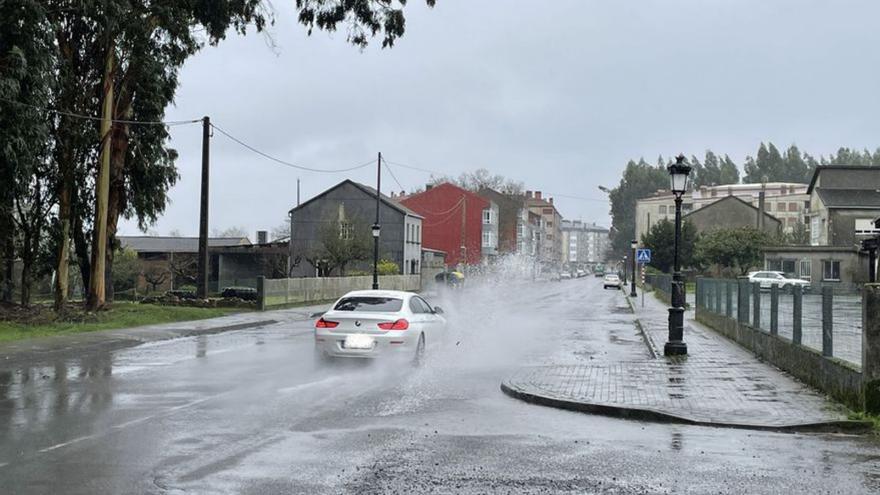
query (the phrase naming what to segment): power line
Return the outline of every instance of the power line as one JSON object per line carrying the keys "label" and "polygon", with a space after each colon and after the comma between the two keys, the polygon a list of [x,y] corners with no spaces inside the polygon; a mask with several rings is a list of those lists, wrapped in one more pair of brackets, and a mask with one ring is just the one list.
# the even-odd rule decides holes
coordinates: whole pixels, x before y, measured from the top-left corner
{"label": "power line", "polygon": [[420,171],[432,174],[436,174],[440,176],[446,176],[447,174],[442,172],[414,166],[391,161],[383,158],[384,161],[389,164],[404,168]]}
{"label": "power line", "polygon": [[[0,101],[31,108],[37,110],[83,120],[102,121],[102,117],[79,114],[67,111],[42,107],[10,99],[2,97],[0,97]],[[202,120],[200,119],[169,121],[141,121],[122,119],[111,119],[111,123],[116,123],[132,125],[153,125],[174,126],[198,123]]]}
{"label": "power line", "polygon": [[392,178],[395,182],[401,189],[401,190],[405,192],[405,189],[395,175],[389,166],[386,160],[383,158],[382,160],[384,164],[387,171],[388,171]]}
{"label": "power line", "polygon": [[347,172],[359,169],[375,163],[374,159],[359,165],[347,168],[339,169],[333,169],[329,170],[312,168],[299,165],[279,159],[252,146],[235,137],[212,122],[211,127],[216,130],[231,140],[245,148],[265,158],[282,165],[301,170],[320,173],[338,173]]}

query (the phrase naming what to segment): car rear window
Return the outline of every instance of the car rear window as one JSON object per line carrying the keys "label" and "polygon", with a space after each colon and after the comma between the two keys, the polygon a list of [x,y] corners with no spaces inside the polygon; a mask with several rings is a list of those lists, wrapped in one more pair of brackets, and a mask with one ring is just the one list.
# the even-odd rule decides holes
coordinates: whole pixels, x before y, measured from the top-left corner
{"label": "car rear window", "polygon": [[401,299],[386,297],[347,297],[340,300],[333,309],[337,311],[379,312],[398,312],[402,307],[403,301]]}

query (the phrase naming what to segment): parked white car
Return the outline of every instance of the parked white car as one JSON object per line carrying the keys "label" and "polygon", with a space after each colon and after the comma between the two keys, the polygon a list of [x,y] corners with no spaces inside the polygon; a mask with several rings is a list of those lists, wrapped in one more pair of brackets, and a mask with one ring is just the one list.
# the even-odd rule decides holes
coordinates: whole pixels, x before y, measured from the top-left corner
{"label": "parked white car", "polygon": [[423,360],[427,349],[439,343],[445,336],[447,323],[441,308],[432,306],[422,297],[414,293],[397,291],[366,290],[349,292],[341,298],[316,321],[314,334],[316,354],[320,357],[376,358],[387,355],[402,357],[419,365]]}
{"label": "parked white car", "polygon": [[783,272],[773,271],[758,271],[747,274],[750,283],[756,282],[760,284],[761,289],[770,289],[773,285],[785,290],[799,285],[804,290],[810,290],[810,282],[802,279],[792,278],[787,278]]}
{"label": "parked white car", "polygon": [[604,275],[603,282],[603,289],[607,289],[610,287],[617,289],[621,289],[621,281],[620,277],[616,274],[608,274]]}

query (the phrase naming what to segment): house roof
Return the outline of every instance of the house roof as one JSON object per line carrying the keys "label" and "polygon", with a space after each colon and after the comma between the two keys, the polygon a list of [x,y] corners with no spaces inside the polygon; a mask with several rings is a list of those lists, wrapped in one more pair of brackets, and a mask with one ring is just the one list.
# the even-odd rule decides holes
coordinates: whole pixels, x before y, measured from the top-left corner
{"label": "house roof", "polygon": [[[736,196],[725,196],[700,208],[691,211],[683,215],[682,219],[699,213],[709,208],[721,206],[721,202],[732,201],[738,202],[758,212],[758,208]],[[780,219],[769,213],[765,209],[764,215],[774,221],[782,223]]]}
{"label": "house roof", "polygon": [[815,168],[814,172],[807,189],[807,194],[811,194],[813,190],[818,179],[820,173],[824,170],[830,169],[841,170],[863,170],[873,168],[877,168],[875,167],[856,165],[822,165]]}
{"label": "house roof", "polygon": [[[353,181],[348,178],[330,188],[304,202],[290,210],[291,213],[323,197],[332,191],[346,184],[349,184],[362,191],[369,196],[375,197],[376,193],[376,189]],[[392,199],[384,194],[380,194],[380,201],[387,206],[405,215],[411,216],[422,219],[423,217],[417,213]]]}
{"label": "house roof", "polygon": [[485,207],[489,206],[490,201],[478,194],[448,182],[444,182],[434,186],[422,192],[410,195],[403,199],[402,201],[407,202],[423,197],[432,196],[438,194],[443,194],[443,190],[452,189],[461,194],[469,197]]}
{"label": "house roof", "polygon": [[[170,252],[187,253],[194,253],[198,252],[199,237],[191,237],[150,236],[118,236],[117,238],[123,248],[128,248],[140,253],[166,253]],[[213,248],[222,247],[251,246],[252,244],[247,237],[239,237],[223,238],[215,237],[208,239],[208,246]]]}
{"label": "house roof", "polygon": [[867,209],[880,208],[880,191],[872,189],[825,189],[820,187],[815,189],[816,193],[827,208],[846,208]]}

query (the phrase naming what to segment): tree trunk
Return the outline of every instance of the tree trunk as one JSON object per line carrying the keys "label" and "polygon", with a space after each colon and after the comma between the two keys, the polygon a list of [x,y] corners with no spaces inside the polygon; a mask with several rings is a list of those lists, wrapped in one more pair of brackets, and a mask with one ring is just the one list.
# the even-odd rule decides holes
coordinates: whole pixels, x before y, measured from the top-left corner
{"label": "tree trunk", "polygon": [[105,277],[106,257],[108,240],[107,235],[108,205],[110,174],[110,166],[114,93],[114,44],[109,42],[106,56],[103,86],[103,110],[101,126],[102,151],[96,181],[96,202],[92,257],[92,271],[90,277],[90,287],[87,305],[88,310],[96,310],[105,305]]}
{"label": "tree trunk", "polygon": [[[72,205],[71,204],[71,192],[73,185],[72,160],[70,156],[69,148],[65,148],[59,164],[61,179],[58,190],[59,221],[61,238],[59,242],[56,272],[56,279],[54,288],[55,312],[63,311],[69,296],[69,289],[68,285],[69,279],[70,239]],[[67,142],[63,146],[68,147]]]}
{"label": "tree trunk", "polygon": [[89,250],[87,238],[83,229],[82,221],[74,210],[72,217],[72,236],[74,244],[74,248],[82,280],[83,291],[90,287],[91,261],[89,255]]}
{"label": "tree trunk", "polygon": [[2,261],[0,281],[0,302],[12,303],[13,299],[14,285],[14,268],[15,250],[14,245],[15,225],[13,219],[13,195],[9,192],[9,197],[4,199],[6,204],[2,205],[2,211],[0,211],[0,243],[0,257]]}
{"label": "tree trunk", "polygon": [[22,263],[20,304],[24,307],[28,307],[30,303],[32,283],[32,265],[34,256],[33,241],[32,242],[33,235],[26,230],[23,234],[23,240],[21,256]]}
{"label": "tree trunk", "polygon": [[[118,227],[118,220],[121,213],[126,207],[125,184],[124,171],[129,142],[129,129],[127,124],[118,124],[113,126],[111,149],[107,228],[107,246],[105,283],[106,287],[106,301],[112,302],[114,298],[114,292],[112,272],[115,253],[117,247],[116,235]],[[124,119],[129,118],[128,101],[124,94],[120,94],[120,101],[118,106],[127,108],[117,108],[117,117]]]}

